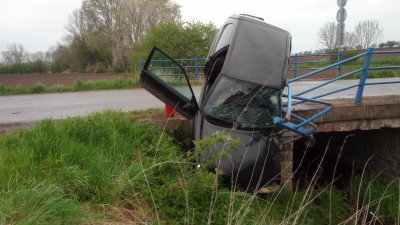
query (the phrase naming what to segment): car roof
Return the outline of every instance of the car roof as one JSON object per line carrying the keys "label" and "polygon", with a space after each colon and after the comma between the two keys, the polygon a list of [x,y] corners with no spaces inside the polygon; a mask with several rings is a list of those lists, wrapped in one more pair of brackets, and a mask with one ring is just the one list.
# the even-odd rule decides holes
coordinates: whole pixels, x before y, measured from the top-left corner
{"label": "car roof", "polygon": [[234,28],[230,39],[228,52],[221,73],[229,77],[254,83],[269,86],[275,88],[282,88],[286,79],[289,62],[291,43],[291,36],[289,32],[266,23],[261,18],[244,15],[232,15],[221,28],[222,29],[229,24],[233,24]]}

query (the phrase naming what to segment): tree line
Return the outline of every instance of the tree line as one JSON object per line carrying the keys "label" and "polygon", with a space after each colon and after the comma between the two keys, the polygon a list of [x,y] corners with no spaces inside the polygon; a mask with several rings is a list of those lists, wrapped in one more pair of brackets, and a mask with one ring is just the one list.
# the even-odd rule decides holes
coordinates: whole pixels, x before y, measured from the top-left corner
{"label": "tree line", "polygon": [[51,68],[51,58],[50,51],[44,52],[40,52],[30,53],[25,50],[22,44],[14,44],[7,45],[7,51],[3,51],[1,54],[2,58],[2,62],[0,64],[0,74],[8,74],[29,73],[47,73]]}
{"label": "tree line", "polygon": [[[188,22],[182,20],[180,6],[171,0],[83,0],[80,8],[72,12],[65,27],[66,31],[61,42],[47,51],[31,53],[27,52],[21,44],[11,44],[7,46],[7,50],[1,53],[0,73],[13,73],[79,72],[133,72],[138,71],[138,59],[145,59],[153,46],[157,46],[176,58],[184,58],[205,57],[217,31],[215,25],[211,23],[206,24],[199,22]],[[318,30],[317,39],[323,48],[317,52],[335,52],[340,47],[344,50],[363,49],[370,47],[392,47],[400,45],[397,41],[380,42],[383,38],[383,29],[377,20],[359,21],[352,32],[345,32],[343,46],[338,45],[337,38],[337,25],[333,22],[327,22]]]}
{"label": "tree line", "polygon": [[7,51],[2,52],[2,61],[0,65],[0,73],[28,73],[61,72],[65,71],[74,72],[121,72],[134,71],[139,59],[145,59],[153,46],[157,46],[176,57],[205,57],[217,29],[212,23],[206,24],[198,22],[187,22],[182,20],[180,6],[171,0],[83,0],[80,8],[72,12],[65,27],[66,31],[62,42],[46,51],[32,54],[28,53],[21,44],[12,44],[7,47]]}
{"label": "tree line", "polygon": [[378,43],[383,40],[384,34],[384,28],[380,25],[378,20],[373,19],[371,20],[361,21],[355,26],[354,30],[349,32],[345,32],[344,37],[343,45],[339,46],[338,39],[338,28],[335,22],[328,22],[323,25],[319,30],[317,35],[317,39],[319,43],[323,48],[319,51],[327,52],[331,53],[337,51],[340,46],[342,50],[355,50],[365,49],[371,47],[378,47],[382,48],[387,47],[394,47],[400,45],[400,41],[390,41]]}

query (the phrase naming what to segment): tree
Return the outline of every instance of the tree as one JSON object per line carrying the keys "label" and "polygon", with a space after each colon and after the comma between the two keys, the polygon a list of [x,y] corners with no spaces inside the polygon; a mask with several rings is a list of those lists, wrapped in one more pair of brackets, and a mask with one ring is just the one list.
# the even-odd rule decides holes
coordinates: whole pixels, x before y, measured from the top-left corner
{"label": "tree", "polygon": [[169,21],[179,21],[181,17],[180,10],[180,6],[174,3],[169,0],[124,0],[125,15],[127,19],[127,25],[129,28],[127,30],[130,35],[131,40],[130,41],[132,44],[138,41],[140,37],[147,33],[148,30],[157,25],[164,22]]}
{"label": "tree", "polygon": [[398,45],[400,45],[400,42],[394,41],[386,41],[388,42],[383,42],[378,45],[380,47],[378,48],[383,48],[387,47],[390,48],[394,47]]}
{"label": "tree", "polygon": [[364,21],[361,21],[356,25],[354,33],[355,34],[356,44],[356,45],[360,47],[358,48],[365,49],[372,46],[372,45],[376,45],[383,37],[383,33],[384,31],[377,20],[368,20]]}
{"label": "tree", "polygon": [[140,59],[144,60],[153,47],[156,46],[164,51],[174,58],[183,58],[206,57],[210,46],[216,34],[217,30],[214,24],[210,23],[208,24],[204,24],[200,22],[192,23],[176,21],[171,21],[159,25],[153,28],[137,42],[133,45],[134,56],[133,61],[136,62]]}
{"label": "tree", "polygon": [[77,55],[81,62],[81,67],[92,65],[100,62],[104,64],[108,67],[112,67],[116,70],[125,70],[129,65],[128,61],[131,47],[142,36],[151,28],[162,22],[180,19],[180,6],[168,0],[83,0],[81,9],[73,12],[70,17],[66,28],[68,32],[66,39],[70,45],[74,48]]}
{"label": "tree", "polygon": [[51,59],[51,66],[50,68],[51,72],[62,72],[70,68],[70,67],[77,68],[79,67],[79,61],[76,57],[77,54],[73,52],[74,50],[70,45],[57,43],[59,44],[55,47],[51,47],[49,50],[49,54]]}
{"label": "tree", "polygon": [[354,33],[350,32],[345,32],[343,46],[343,50],[350,50],[355,48],[356,44],[356,38]]}
{"label": "tree", "polygon": [[399,42],[395,41],[387,41],[386,44],[387,47],[391,48],[399,44]]}
{"label": "tree", "polygon": [[5,64],[20,64],[24,62],[25,60],[26,53],[22,44],[18,44],[12,43],[14,44],[7,45],[7,51],[3,51],[2,53],[3,61]]}
{"label": "tree", "polygon": [[335,23],[336,22],[327,22],[320,28],[318,33],[317,36],[318,41],[323,47],[325,49],[329,52],[332,52],[336,47],[336,43],[337,27]]}

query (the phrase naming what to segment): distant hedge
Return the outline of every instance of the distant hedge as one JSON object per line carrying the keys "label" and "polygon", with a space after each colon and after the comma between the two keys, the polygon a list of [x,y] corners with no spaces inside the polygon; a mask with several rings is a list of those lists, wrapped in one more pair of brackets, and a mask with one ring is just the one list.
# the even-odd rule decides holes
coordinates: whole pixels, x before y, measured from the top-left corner
{"label": "distant hedge", "polygon": [[36,60],[38,61],[20,63],[10,64],[6,64],[0,65],[0,74],[21,74],[40,73],[46,73],[48,72],[50,68],[49,67],[45,62],[41,60]]}

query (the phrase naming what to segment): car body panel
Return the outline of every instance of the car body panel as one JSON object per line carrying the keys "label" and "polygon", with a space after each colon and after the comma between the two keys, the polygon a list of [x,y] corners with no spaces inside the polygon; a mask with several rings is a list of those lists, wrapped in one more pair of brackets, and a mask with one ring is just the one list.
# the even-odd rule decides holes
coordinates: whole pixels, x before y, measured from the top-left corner
{"label": "car body panel", "polygon": [[279,146],[272,138],[265,134],[270,132],[257,132],[236,130],[227,128],[222,128],[210,123],[206,120],[204,122],[202,132],[203,137],[209,137],[216,132],[223,132],[228,135],[233,139],[240,139],[241,145],[236,149],[225,149],[225,143],[219,143],[210,151],[206,153],[201,153],[199,162],[202,162],[208,159],[213,159],[223,152],[229,153],[226,156],[221,158],[218,162],[217,168],[223,171],[223,182],[228,186],[233,186],[240,189],[250,191],[255,191],[265,186],[279,184],[280,180],[279,172],[280,174]]}

